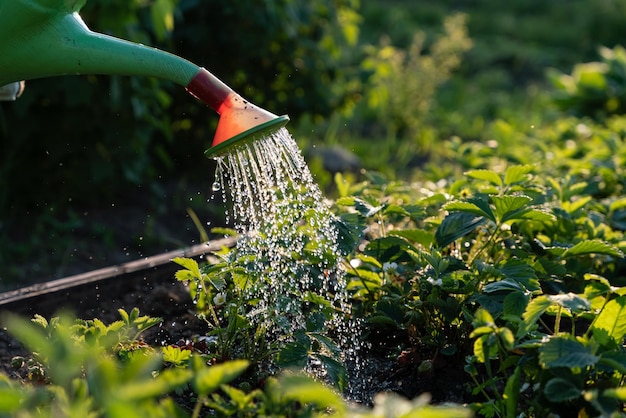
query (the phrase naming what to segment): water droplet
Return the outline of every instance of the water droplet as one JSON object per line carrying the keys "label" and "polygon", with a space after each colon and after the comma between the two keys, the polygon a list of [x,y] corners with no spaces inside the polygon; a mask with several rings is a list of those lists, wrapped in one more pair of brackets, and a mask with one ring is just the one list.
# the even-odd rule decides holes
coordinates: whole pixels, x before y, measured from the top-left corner
{"label": "water droplet", "polygon": [[221,190],[221,184],[217,181],[215,181],[212,185],[212,191],[216,192],[220,190]]}

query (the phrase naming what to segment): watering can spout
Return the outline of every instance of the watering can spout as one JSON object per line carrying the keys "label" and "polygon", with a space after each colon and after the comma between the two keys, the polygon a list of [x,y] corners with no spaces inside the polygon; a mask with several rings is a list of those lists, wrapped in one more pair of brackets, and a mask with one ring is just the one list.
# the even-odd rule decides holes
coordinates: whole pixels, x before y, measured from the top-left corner
{"label": "watering can spout", "polygon": [[72,74],[88,74],[145,76],[156,77],[172,81],[182,86],[221,115],[214,143],[226,140],[228,135],[237,135],[245,130],[278,117],[247,102],[208,71],[180,57],[161,50],[91,31],[83,21],[78,12],[87,0],[0,0],[0,86],[21,80]]}

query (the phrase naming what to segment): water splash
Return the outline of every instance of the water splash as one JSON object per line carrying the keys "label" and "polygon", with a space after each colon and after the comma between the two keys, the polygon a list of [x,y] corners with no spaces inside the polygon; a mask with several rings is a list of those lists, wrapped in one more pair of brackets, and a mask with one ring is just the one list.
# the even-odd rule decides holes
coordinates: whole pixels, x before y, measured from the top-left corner
{"label": "water splash", "polygon": [[242,237],[238,242],[236,250],[238,259],[245,259],[247,255],[251,261],[246,267],[256,279],[246,285],[246,299],[255,301],[256,305],[248,314],[248,319],[257,326],[267,330],[269,336],[278,341],[289,342],[297,332],[305,329],[312,308],[321,308],[323,303],[327,309],[335,312],[325,324],[327,330],[343,350],[343,360],[352,362],[359,346],[355,323],[351,319],[351,306],[348,301],[344,271],[341,266],[336,222],[297,145],[287,130],[282,128],[262,138],[237,145],[226,155],[217,157],[216,183],[220,184],[223,199],[231,204],[226,217]]}

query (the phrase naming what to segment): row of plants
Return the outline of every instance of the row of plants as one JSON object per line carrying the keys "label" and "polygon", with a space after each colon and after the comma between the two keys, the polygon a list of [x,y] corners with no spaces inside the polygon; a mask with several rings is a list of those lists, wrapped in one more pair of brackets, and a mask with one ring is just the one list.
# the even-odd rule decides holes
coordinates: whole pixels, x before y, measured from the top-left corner
{"label": "row of plants", "polygon": [[[32,359],[15,359],[16,366],[28,369],[32,384],[22,386],[3,377],[3,411],[14,416],[73,411],[111,416],[132,406],[138,416],[158,408],[174,416],[199,416],[209,412],[221,416],[308,416],[314,414],[348,416],[461,416],[472,412],[480,416],[618,416],[626,412],[626,283],[624,266],[626,200],[623,196],[626,118],[617,115],[599,123],[589,119],[565,118],[557,125],[537,127],[522,134],[525,138],[508,147],[504,137],[497,144],[465,143],[452,139],[443,143],[450,155],[423,170],[421,179],[410,182],[396,181],[369,171],[362,180],[335,175],[337,197],[333,202],[351,305],[350,315],[361,320],[360,361],[367,362],[376,333],[381,330],[400,337],[387,356],[421,374],[444,358],[466,374],[465,408],[427,406],[423,397],[412,403],[393,396],[375,398],[373,410],[360,410],[337,394],[344,389],[349,393],[351,367],[335,332],[323,326],[334,297],[319,289],[302,300],[311,313],[304,329],[297,329],[270,343],[264,340],[266,330],[250,319],[257,302],[245,289],[249,282],[259,280],[258,270],[250,267],[266,262],[228,248],[218,253],[221,263],[201,265],[190,259],[173,260],[183,267],[175,276],[188,284],[198,315],[206,320],[208,332],[185,346],[148,347],[137,338],[144,329],[157,323],[157,319],[121,312],[123,320],[106,326],[96,319],[76,322],[63,317],[47,320],[37,316],[32,323],[12,317],[6,324],[35,354]],[[423,353],[414,364],[410,352]],[[398,415],[382,415],[386,407]]]}
{"label": "row of plants", "polygon": [[14,357],[13,366],[27,371],[28,382],[17,382],[0,373],[0,417],[194,417],[207,416],[230,417],[255,417],[259,416],[290,417],[332,416],[341,417],[388,417],[392,416],[455,417],[468,416],[468,411],[459,408],[429,406],[427,395],[411,401],[389,394],[380,394],[371,408],[348,403],[335,391],[299,371],[286,371],[277,376],[268,376],[261,388],[253,377],[245,373],[251,361],[240,359],[217,362],[208,352],[195,346],[185,347],[178,346],[150,347],[141,341],[140,334],[160,322],[160,318],[139,315],[139,310],[135,308],[129,313],[120,308],[121,319],[108,325],[97,319],[79,320],[65,314],[47,320],[38,314],[30,321],[14,316],[4,317],[4,323],[33,353],[32,358]]}

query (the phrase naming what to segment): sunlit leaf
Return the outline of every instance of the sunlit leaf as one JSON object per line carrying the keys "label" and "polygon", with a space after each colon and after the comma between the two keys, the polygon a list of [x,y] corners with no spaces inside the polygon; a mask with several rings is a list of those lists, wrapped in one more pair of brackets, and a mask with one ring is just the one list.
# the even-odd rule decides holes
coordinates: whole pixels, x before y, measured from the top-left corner
{"label": "sunlit leaf", "polygon": [[565,250],[561,257],[571,257],[592,254],[603,254],[621,258],[625,256],[620,250],[605,242],[597,240],[584,240]]}
{"label": "sunlit leaf", "polygon": [[195,391],[200,395],[206,395],[215,391],[220,385],[228,383],[240,375],[248,367],[249,362],[245,360],[235,360],[224,363],[208,366],[204,365],[204,359],[200,356],[193,356],[192,361],[194,372],[195,372],[192,381],[192,385]]}
{"label": "sunlit leaf", "polygon": [[319,408],[331,408],[340,415],[345,411],[345,404],[339,395],[334,391],[309,377],[302,375],[286,374],[280,378],[282,395],[286,399],[299,401],[302,405],[314,404]]}
{"label": "sunlit leaf", "polygon": [[495,172],[490,170],[480,169],[475,170],[466,171],[465,175],[472,178],[487,181],[494,185],[499,187],[503,185],[501,177]]}
{"label": "sunlit leaf", "polygon": [[615,343],[621,344],[626,336],[626,296],[621,296],[608,302],[598,315],[592,326],[593,338],[601,344],[606,345],[611,341]]}
{"label": "sunlit leaf", "polygon": [[614,398],[620,401],[625,402],[626,402],[626,387],[621,387],[617,388],[611,388],[604,391],[603,394],[604,396]]}
{"label": "sunlit leaf", "polygon": [[164,395],[182,387],[186,385],[193,375],[192,370],[176,368],[174,369],[167,369],[160,372],[156,378],[151,378],[144,380],[140,380],[136,379],[120,387],[116,390],[116,394],[119,399],[130,401],[138,401]]}
{"label": "sunlit leaf", "polygon": [[498,328],[497,333],[498,336],[504,348],[508,350],[512,350],[514,346],[515,339],[513,334],[511,330],[509,328],[503,327],[502,328]]}
{"label": "sunlit leaf", "polygon": [[537,209],[532,209],[524,211],[518,215],[517,219],[521,219],[530,220],[541,222],[551,222],[556,220],[556,217],[552,214],[543,210]]}
{"label": "sunlit leaf", "polygon": [[522,183],[526,181],[530,178],[529,174],[536,168],[532,165],[515,165],[507,168],[504,178],[504,185],[510,186],[515,184]]}
{"label": "sunlit leaf", "polygon": [[591,196],[585,196],[576,199],[572,201],[564,202],[563,202],[562,206],[564,210],[565,210],[569,213],[573,213],[582,208],[593,199],[592,198]]}
{"label": "sunlit leaf", "polygon": [[609,210],[612,212],[622,209],[626,208],[626,197],[621,197],[611,202],[609,206]]}
{"label": "sunlit leaf", "polygon": [[463,212],[487,218],[495,222],[495,218],[493,213],[490,207],[484,204],[480,205],[474,202],[466,201],[454,201],[447,203],[442,208],[450,212]]}
{"label": "sunlit leaf", "polygon": [[498,348],[495,342],[495,338],[493,334],[485,334],[480,337],[474,341],[474,354],[480,363],[485,363],[487,359],[495,358],[498,352]]}
{"label": "sunlit leaf", "polygon": [[27,397],[26,389],[10,388],[0,388],[0,413],[11,413],[18,410]]}
{"label": "sunlit leaf", "polygon": [[430,231],[419,229],[405,229],[401,230],[393,230],[389,232],[389,235],[399,236],[407,239],[412,242],[418,243],[427,248],[433,243],[434,239],[434,234]]}
{"label": "sunlit leaf", "polygon": [[528,304],[524,313],[522,317],[523,321],[522,326],[518,329],[517,336],[520,337],[524,336],[536,323],[541,316],[553,303],[553,302],[549,300],[547,296],[543,295],[538,297],[531,300]]}
{"label": "sunlit leaf", "polygon": [[506,195],[504,196],[492,196],[492,201],[495,208],[495,216],[500,222],[504,222],[515,219],[520,219],[524,209],[527,209],[529,204],[533,200],[527,196],[518,196]]}
{"label": "sunlit leaf", "polygon": [[168,33],[172,31],[174,27],[174,13],[176,6],[175,2],[172,0],[155,0],[152,4],[150,10],[152,23],[157,40],[162,41],[166,38]]}
{"label": "sunlit leaf", "polygon": [[177,264],[178,264],[191,272],[196,278],[200,278],[201,274],[198,263],[194,260],[190,258],[176,257],[175,258],[171,260]]}
{"label": "sunlit leaf", "polygon": [[574,312],[586,311],[590,309],[590,302],[586,299],[573,293],[565,293],[567,294],[549,295],[548,299],[555,304]]}

